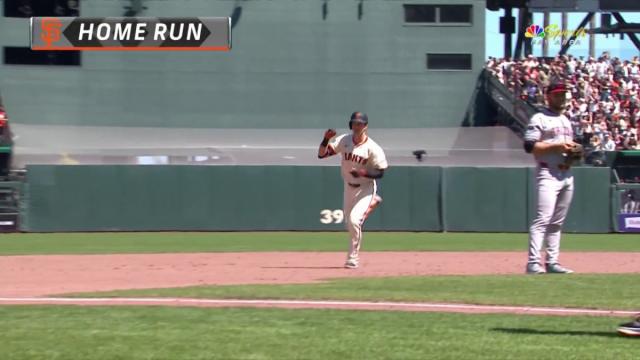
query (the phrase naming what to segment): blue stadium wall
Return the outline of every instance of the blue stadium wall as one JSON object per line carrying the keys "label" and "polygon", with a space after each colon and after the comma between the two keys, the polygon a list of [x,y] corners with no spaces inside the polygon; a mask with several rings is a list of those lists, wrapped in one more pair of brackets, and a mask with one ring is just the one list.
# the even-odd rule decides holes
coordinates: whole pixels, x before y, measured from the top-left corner
{"label": "blue stadium wall", "polygon": [[[80,66],[0,65],[0,92],[14,122],[28,124],[59,124],[125,126],[233,128],[324,128],[326,124],[340,122],[355,109],[366,110],[376,127],[390,128],[437,127],[460,126],[471,103],[476,81],[484,63],[485,0],[368,0],[364,1],[274,0],[235,1],[227,0],[146,0],[143,16],[230,16],[236,6],[242,6],[239,20],[233,30],[233,49],[229,52],[83,52]],[[472,4],[472,23],[465,25],[409,25],[404,22],[403,4]],[[29,46],[28,19],[4,17],[0,17],[0,46]],[[426,66],[426,53],[454,53],[471,54],[472,70],[444,71],[429,70]],[[80,15],[86,17],[123,16],[126,1],[80,0]],[[362,3],[360,19],[358,7]]]}

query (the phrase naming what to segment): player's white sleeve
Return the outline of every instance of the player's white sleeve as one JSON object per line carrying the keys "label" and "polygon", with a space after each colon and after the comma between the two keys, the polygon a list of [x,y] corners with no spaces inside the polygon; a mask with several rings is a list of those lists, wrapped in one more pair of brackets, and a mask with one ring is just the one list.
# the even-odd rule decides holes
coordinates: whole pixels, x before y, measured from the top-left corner
{"label": "player's white sleeve", "polygon": [[382,170],[388,168],[388,163],[384,152],[381,147],[377,146],[372,147],[371,158],[371,164],[372,164],[374,168]]}
{"label": "player's white sleeve", "polygon": [[333,149],[336,154],[343,152],[345,144],[344,145],[347,134],[344,134],[339,136],[335,137],[330,141],[329,146]]}
{"label": "player's white sleeve", "polygon": [[525,141],[540,141],[542,137],[542,131],[541,114],[535,114],[531,119],[527,127],[524,138]]}

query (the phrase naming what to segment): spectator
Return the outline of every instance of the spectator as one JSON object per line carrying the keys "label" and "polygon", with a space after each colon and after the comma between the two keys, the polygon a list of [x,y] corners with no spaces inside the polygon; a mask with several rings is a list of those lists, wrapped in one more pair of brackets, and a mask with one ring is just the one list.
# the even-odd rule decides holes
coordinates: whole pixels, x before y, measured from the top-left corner
{"label": "spectator", "polygon": [[634,134],[630,134],[625,140],[624,145],[624,150],[640,150],[640,146],[638,146],[638,142],[636,137]]}
{"label": "spectator", "polygon": [[571,91],[567,94],[571,98],[565,114],[572,124],[577,141],[588,147],[599,141],[601,150],[611,151],[612,146],[617,150],[638,149],[638,130],[640,126],[640,57],[635,56],[630,60],[613,59],[607,51],[597,58],[576,58],[570,55],[548,59],[529,56],[521,60],[490,58],[486,65],[487,71],[495,77],[521,99],[535,105],[544,105],[544,98],[540,89],[545,88],[552,81],[563,81]]}
{"label": "spectator", "polygon": [[604,150],[602,142],[599,136],[594,136],[591,138],[591,142],[588,148],[588,152],[586,160],[587,162],[595,165],[599,165],[603,163],[605,159],[604,154]]}
{"label": "spectator", "polygon": [[605,133],[604,138],[604,142],[603,147],[604,151],[615,151],[616,147],[616,145],[609,134],[610,133]]}

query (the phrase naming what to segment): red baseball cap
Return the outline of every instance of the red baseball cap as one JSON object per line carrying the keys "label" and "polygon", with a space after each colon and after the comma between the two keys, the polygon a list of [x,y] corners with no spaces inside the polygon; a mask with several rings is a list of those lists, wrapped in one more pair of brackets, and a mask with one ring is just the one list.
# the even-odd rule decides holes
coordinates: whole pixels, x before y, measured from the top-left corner
{"label": "red baseball cap", "polygon": [[565,84],[561,83],[557,83],[553,84],[550,84],[547,88],[547,94],[550,94],[560,92],[567,92],[568,90]]}

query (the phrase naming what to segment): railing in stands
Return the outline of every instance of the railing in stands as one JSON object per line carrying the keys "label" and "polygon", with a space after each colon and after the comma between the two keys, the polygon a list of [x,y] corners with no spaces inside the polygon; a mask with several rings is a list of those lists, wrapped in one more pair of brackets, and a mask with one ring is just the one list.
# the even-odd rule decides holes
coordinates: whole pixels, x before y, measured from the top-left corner
{"label": "railing in stands", "polygon": [[535,107],[519,98],[496,78],[490,74],[488,70],[483,70],[482,74],[485,91],[496,105],[501,113],[501,121],[507,126],[520,136],[523,137],[530,118],[538,111]]}

